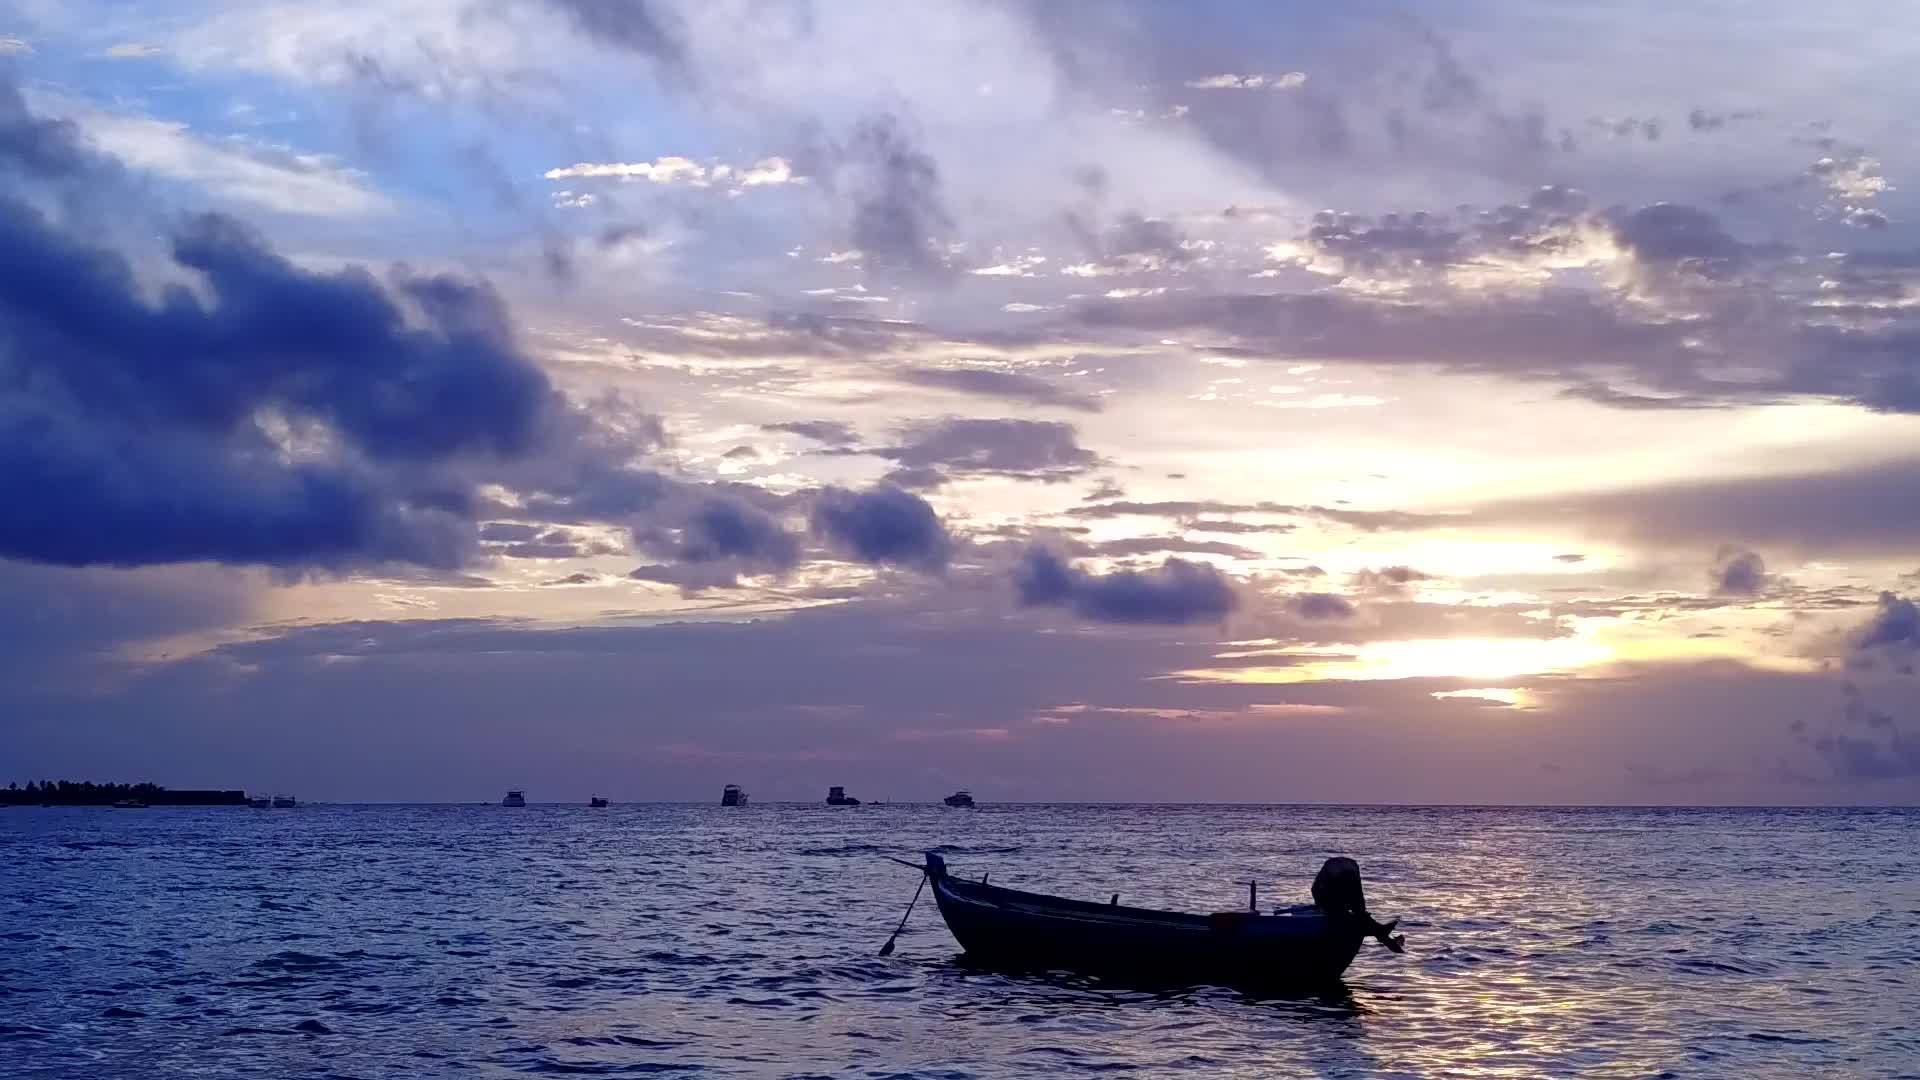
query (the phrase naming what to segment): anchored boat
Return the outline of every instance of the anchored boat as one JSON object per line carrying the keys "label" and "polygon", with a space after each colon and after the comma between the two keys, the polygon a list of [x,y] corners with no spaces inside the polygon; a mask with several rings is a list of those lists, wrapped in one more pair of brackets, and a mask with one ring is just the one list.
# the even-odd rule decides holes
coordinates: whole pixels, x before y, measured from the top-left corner
{"label": "anchored boat", "polygon": [[726,784],[723,790],[721,806],[737,806],[742,807],[749,804],[749,796],[738,784]]}
{"label": "anchored boat", "polygon": [[609,799],[595,795],[590,797],[590,808],[605,808],[609,806]]}
{"label": "anchored boat", "polygon": [[862,804],[860,799],[846,795],[844,786],[832,786],[825,801],[828,805],[841,806],[858,806]]}
{"label": "anchored boat", "polygon": [[525,807],[527,803],[521,790],[509,790],[500,804],[504,807]]}
{"label": "anchored boat", "polygon": [[1122,906],[1116,893],[1107,905],[1033,893],[959,879],[949,872],[940,853],[928,852],[923,870],[945,922],[969,957],[1002,966],[1132,975],[1233,985],[1308,987],[1336,982],[1369,936],[1400,952],[1405,938],[1392,935],[1394,923],[1380,924],[1366,912],[1357,865],[1349,859],[1330,859],[1314,882],[1315,904],[1259,914],[1250,890],[1250,910],[1202,915]]}
{"label": "anchored boat", "polygon": [[961,790],[944,798],[943,802],[950,807],[974,807],[974,801],[969,791]]}

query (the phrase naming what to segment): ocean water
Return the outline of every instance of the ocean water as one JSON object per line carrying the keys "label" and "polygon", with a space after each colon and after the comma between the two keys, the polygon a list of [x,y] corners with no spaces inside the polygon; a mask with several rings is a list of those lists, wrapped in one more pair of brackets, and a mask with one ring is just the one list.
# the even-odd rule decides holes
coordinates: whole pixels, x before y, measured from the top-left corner
{"label": "ocean water", "polygon": [[[785,1077],[1284,1076],[1371,1077],[1920,1077],[1920,811],[1084,806],[748,806],[623,805],[597,811],[571,806],[308,806],[297,809],[0,809],[0,1076],[83,1078],[647,1076]],[[1219,988],[1153,990],[1070,977],[1014,976],[969,968],[924,895],[890,959],[875,956],[914,892],[915,874],[885,860],[939,845],[955,872],[1040,891],[1204,911],[1242,907],[1248,878],[1261,879],[1263,904],[1305,901],[1311,874],[1330,852],[1359,858],[1375,913],[1400,917],[1410,945],[1400,957],[1369,943],[1336,992],[1266,999]]]}

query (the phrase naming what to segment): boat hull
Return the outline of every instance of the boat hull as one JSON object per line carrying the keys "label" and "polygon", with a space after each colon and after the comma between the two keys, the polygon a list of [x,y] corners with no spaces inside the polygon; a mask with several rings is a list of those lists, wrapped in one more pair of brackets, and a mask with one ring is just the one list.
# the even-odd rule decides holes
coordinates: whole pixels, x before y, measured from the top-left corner
{"label": "boat hull", "polygon": [[1336,983],[1365,940],[1356,932],[1343,932],[1322,914],[1270,915],[1231,913],[1208,916],[1081,902],[960,880],[940,869],[928,871],[936,903],[947,925],[970,959],[997,967],[1056,969],[1167,980],[1270,987],[1309,988]]}

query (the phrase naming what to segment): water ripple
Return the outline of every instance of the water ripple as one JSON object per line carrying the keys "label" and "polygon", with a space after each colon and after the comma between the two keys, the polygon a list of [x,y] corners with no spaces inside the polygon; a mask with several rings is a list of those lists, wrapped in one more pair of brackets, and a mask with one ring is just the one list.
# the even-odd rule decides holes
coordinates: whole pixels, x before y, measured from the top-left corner
{"label": "water ripple", "polygon": [[[309,807],[292,811],[20,809],[0,818],[0,1074],[44,1077],[517,1075],[926,1078],[1064,1076],[1914,1076],[1920,1057],[1920,860],[1913,812],[1154,807],[754,807],[732,812],[718,807]],[[1374,908],[1402,918],[1412,946],[1401,958],[1369,946],[1336,992],[1264,998],[1216,988],[1145,987],[1068,975],[1013,976],[966,965],[924,896],[889,959],[874,956],[913,892],[913,875],[883,858],[939,849],[957,872],[1042,891],[1204,911],[1237,907],[1252,876],[1275,904],[1303,898],[1313,868],[1332,851],[1361,859]]]}

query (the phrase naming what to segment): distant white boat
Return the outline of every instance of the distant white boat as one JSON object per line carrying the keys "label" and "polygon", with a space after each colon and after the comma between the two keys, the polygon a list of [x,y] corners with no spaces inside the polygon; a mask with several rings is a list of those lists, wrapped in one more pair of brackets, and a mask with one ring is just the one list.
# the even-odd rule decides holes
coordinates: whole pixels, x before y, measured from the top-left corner
{"label": "distant white boat", "polygon": [[254,796],[248,798],[248,806],[252,808],[271,808],[271,799],[266,796]]}
{"label": "distant white boat", "polygon": [[509,790],[500,804],[504,807],[525,807],[527,804],[522,791],[518,790]]}

